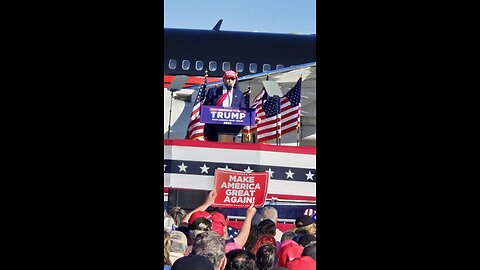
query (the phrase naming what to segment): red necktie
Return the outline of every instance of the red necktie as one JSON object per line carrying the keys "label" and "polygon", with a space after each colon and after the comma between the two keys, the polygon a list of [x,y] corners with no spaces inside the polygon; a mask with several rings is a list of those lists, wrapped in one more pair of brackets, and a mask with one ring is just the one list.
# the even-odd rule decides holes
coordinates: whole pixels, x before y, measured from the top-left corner
{"label": "red necktie", "polygon": [[218,100],[217,99],[216,106],[221,106],[223,102],[226,98],[231,90],[227,90],[226,94],[225,92]]}

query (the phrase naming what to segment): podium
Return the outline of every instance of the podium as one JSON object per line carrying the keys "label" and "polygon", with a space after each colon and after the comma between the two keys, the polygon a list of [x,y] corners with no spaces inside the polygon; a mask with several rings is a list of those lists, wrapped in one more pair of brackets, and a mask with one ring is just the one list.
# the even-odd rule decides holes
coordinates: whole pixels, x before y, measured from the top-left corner
{"label": "podium", "polygon": [[255,124],[255,109],[251,108],[222,107],[222,106],[202,106],[200,114],[200,122],[214,126],[215,129],[219,137],[219,142],[234,142],[234,136],[240,132],[244,126],[251,126]]}
{"label": "podium", "polygon": [[219,138],[218,142],[234,142],[234,136],[236,135],[226,134],[218,134]]}

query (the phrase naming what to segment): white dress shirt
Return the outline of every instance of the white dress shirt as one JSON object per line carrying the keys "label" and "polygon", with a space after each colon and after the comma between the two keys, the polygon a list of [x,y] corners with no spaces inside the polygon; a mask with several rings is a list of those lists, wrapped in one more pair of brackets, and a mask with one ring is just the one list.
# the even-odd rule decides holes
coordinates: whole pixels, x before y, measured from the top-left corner
{"label": "white dress shirt", "polygon": [[[227,97],[225,99],[222,104],[223,107],[231,107],[232,102],[233,98],[233,86],[229,93]],[[228,91],[226,87],[225,86],[224,84],[223,89],[222,95],[223,94],[224,94]]]}

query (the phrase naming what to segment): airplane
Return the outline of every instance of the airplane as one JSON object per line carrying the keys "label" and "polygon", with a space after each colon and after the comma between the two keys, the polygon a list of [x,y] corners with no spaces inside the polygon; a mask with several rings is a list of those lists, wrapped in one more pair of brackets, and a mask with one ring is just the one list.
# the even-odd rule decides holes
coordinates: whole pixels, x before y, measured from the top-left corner
{"label": "airplane", "polygon": [[[303,79],[302,86],[302,124],[300,145],[316,145],[316,34],[287,34],[252,32],[230,31],[219,30],[223,21],[221,19],[212,30],[205,30],[164,28],[165,47],[164,52],[164,109],[165,115],[169,115],[170,111],[171,93],[166,89],[176,75],[184,75],[189,76],[183,90],[174,93],[172,102],[170,138],[185,138],[186,131],[194,100],[192,96],[203,82],[205,69],[209,72],[207,89],[221,82],[224,70],[231,69],[237,71],[240,90],[245,92],[250,84],[251,89],[257,89],[262,87],[261,82],[267,78],[276,81],[284,94],[293,86],[301,75]],[[297,135],[294,131],[282,136],[282,145],[297,145]],[[164,136],[167,137],[169,124],[167,118],[164,122]]]}

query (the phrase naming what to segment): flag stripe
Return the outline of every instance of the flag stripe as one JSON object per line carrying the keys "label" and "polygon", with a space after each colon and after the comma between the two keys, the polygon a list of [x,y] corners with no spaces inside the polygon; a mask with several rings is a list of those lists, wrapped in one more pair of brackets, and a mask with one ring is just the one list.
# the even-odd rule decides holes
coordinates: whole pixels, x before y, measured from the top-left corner
{"label": "flag stripe", "polygon": [[187,139],[194,139],[203,140],[204,134],[204,124],[200,122],[200,109],[205,99],[206,93],[207,76],[205,76],[204,81],[199,90],[196,97],[194,106],[193,107],[190,118],[190,121],[187,128]]}

